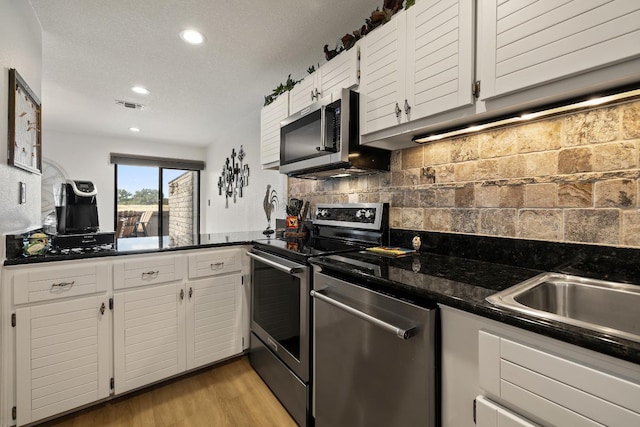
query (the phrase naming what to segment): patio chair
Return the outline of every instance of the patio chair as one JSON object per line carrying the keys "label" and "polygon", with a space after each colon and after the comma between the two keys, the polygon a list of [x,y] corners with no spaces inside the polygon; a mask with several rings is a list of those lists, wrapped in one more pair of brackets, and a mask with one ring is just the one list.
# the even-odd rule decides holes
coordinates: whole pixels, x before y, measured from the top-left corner
{"label": "patio chair", "polygon": [[118,220],[116,230],[116,238],[122,238],[131,237],[135,231],[137,222],[141,215],[141,213],[136,211],[129,210],[127,211],[122,211],[118,212]]}
{"label": "patio chair", "polygon": [[138,220],[135,224],[134,232],[136,236],[140,235],[141,232],[143,236],[148,236],[147,231],[147,224],[149,223],[154,212],[153,210],[147,210],[142,212]]}

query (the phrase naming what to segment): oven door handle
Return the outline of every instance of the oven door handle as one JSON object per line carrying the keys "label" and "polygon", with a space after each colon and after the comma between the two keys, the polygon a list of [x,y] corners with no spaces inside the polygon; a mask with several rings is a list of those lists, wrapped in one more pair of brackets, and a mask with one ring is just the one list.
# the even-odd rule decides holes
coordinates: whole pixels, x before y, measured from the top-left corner
{"label": "oven door handle", "polygon": [[378,318],[370,315],[354,308],[337,300],[327,296],[319,291],[311,290],[310,293],[311,297],[312,297],[329,304],[333,306],[371,323],[393,334],[403,340],[407,340],[416,334],[417,327],[412,327],[407,329],[401,328]]}
{"label": "oven door handle", "polygon": [[303,273],[306,268],[302,266],[300,267],[289,267],[273,261],[257,255],[250,252],[246,252],[246,255],[253,259],[268,265],[279,270],[288,274],[293,275]]}

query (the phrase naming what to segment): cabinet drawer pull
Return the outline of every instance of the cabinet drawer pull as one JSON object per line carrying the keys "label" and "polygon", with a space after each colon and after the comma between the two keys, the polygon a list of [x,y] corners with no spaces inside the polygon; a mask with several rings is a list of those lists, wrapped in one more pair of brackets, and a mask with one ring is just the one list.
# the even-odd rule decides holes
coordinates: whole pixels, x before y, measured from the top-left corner
{"label": "cabinet drawer pull", "polygon": [[224,268],[224,262],[219,262],[215,263],[212,263],[211,265],[211,269],[214,270],[220,270]]}
{"label": "cabinet drawer pull", "polygon": [[144,272],[142,274],[142,278],[143,280],[148,278],[149,279],[153,279],[157,278],[158,274],[159,274],[159,270],[154,271]]}
{"label": "cabinet drawer pull", "polygon": [[53,283],[51,286],[52,289],[57,288],[61,288],[70,287],[74,285],[75,281],[70,281],[72,282],[67,282]]}

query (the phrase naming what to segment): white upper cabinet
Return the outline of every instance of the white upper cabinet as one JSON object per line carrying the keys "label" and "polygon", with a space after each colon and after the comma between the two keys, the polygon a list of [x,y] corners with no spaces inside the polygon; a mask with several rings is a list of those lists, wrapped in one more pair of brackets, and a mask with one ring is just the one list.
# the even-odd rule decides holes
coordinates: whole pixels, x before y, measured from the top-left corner
{"label": "white upper cabinet", "polygon": [[524,0],[481,0],[479,4],[479,34],[478,55],[482,80],[481,99],[488,99],[559,80],[640,56],[640,3],[636,0],[545,0],[538,1]]}
{"label": "white upper cabinet", "polygon": [[280,122],[289,116],[289,95],[283,94],[270,104],[262,108],[261,113],[261,164],[263,169],[275,169],[279,166],[280,154]]}
{"label": "white upper cabinet", "polygon": [[473,81],[473,45],[474,41],[473,24],[474,20],[472,2],[453,0],[423,0],[407,11],[407,26],[409,30],[407,36],[407,100],[410,107],[409,120],[428,116],[474,103],[471,85]]}
{"label": "white upper cabinet", "polygon": [[473,2],[457,0],[421,0],[405,12],[395,15],[392,20],[369,34],[362,40],[361,79],[361,133],[366,134],[443,112],[474,103],[471,88],[473,80],[473,50],[474,42],[473,25],[474,17]]}
{"label": "white upper cabinet", "polygon": [[309,75],[294,87],[289,93],[290,112],[295,113],[317,101],[321,98],[331,96],[345,88],[352,88],[358,85],[359,81],[359,49],[357,45],[349,50],[341,53],[328,62],[324,64],[317,70],[313,73]]}
{"label": "white upper cabinet", "polygon": [[400,105],[403,101],[405,92],[405,48],[406,20],[404,15],[396,15],[391,21],[369,34],[362,40],[361,49],[361,66],[360,107],[360,129],[362,135],[396,125],[402,122],[402,111]]}

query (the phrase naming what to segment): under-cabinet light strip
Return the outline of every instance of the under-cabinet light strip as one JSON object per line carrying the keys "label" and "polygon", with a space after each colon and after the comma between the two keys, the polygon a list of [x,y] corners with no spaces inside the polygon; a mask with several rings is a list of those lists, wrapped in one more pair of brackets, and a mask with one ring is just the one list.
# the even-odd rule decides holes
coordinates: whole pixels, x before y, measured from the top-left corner
{"label": "under-cabinet light strip", "polygon": [[471,126],[464,128],[436,134],[414,138],[413,141],[420,144],[477,132],[500,127],[504,127],[528,121],[538,120],[570,113],[598,106],[624,101],[626,102],[640,97],[640,89],[634,90],[601,97],[536,112],[524,114],[508,118]]}

